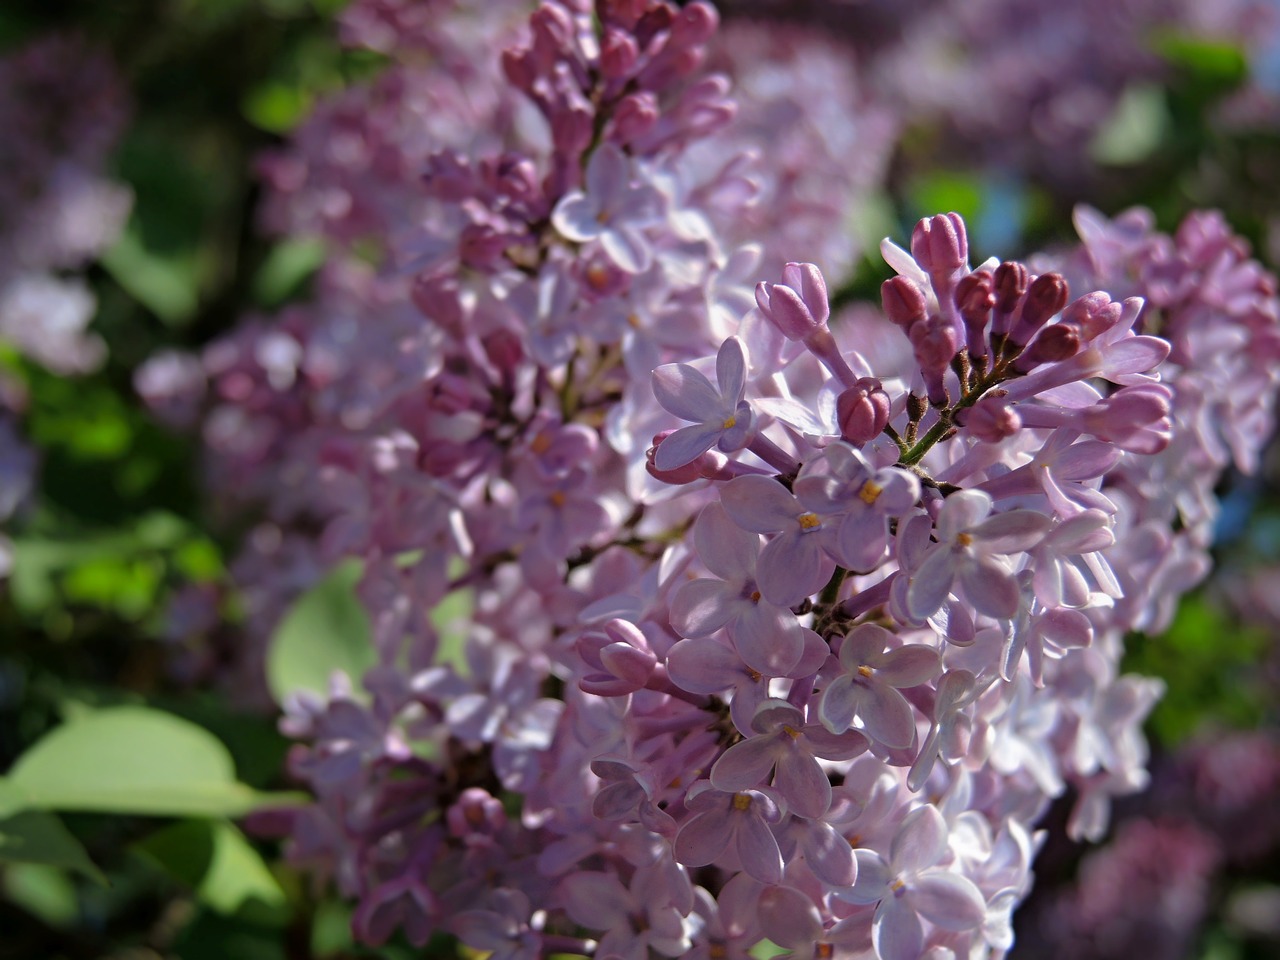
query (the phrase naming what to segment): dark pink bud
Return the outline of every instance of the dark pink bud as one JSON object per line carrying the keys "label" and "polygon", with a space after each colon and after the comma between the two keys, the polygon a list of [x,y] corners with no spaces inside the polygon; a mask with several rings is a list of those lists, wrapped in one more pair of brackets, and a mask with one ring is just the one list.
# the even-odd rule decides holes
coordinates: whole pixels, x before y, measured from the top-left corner
{"label": "dark pink bud", "polygon": [[634,68],[639,56],[638,46],[634,38],[623,31],[613,27],[606,27],[600,53],[600,72],[607,79],[625,79]]}
{"label": "dark pink bud", "polygon": [[1025,345],[1048,320],[1063,309],[1069,296],[1067,280],[1059,273],[1049,273],[1037,277],[1030,285],[1022,303],[1020,316],[1010,331],[1009,339],[1018,346]]}
{"label": "dark pink bud", "polygon": [[993,276],[993,292],[995,296],[995,314],[991,333],[996,336],[1004,336],[1008,334],[1012,320],[1029,284],[1029,275],[1025,266],[1019,262],[1007,261],[997,267]]}
{"label": "dark pink bud", "polygon": [[902,276],[895,276],[883,282],[881,292],[883,309],[888,318],[906,331],[917,322],[925,318],[927,309],[925,295],[914,281]]}
{"label": "dark pink bud", "polygon": [[890,418],[891,402],[879,379],[872,378],[860,378],[855,386],[842,392],[837,399],[837,416],[842,438],[858,446],[872,441],[882,433]]}
{"label": "dark pink bud", "polygon": [[975,358],[985,356],[987,351],[985,338],[986,328],[990,320],[990,312],[995,303],[992,271],[982,270],[965,275],[957,284],[954,297],[957,308],[964,323],[970,356]]}
{"label": "dark pink bud", "polygon": [[502,373],[509,375],[514,374],[524,359],[524,351],[521,337],[509,329],[502,328],[494,331],[484,336],[481,341],[487,357]]}
{"label": "dark pink bud", "polygon": [[911,252],[914,259],[930,274],[949,275],[966,266],[968,259],[967,235],[965,225],[959,214],[953,212],[922,219],[916,226],[911,237]]}
{"label": "dark pink bud", "polygon": [[1015,434],[1021,427],[1021,418],[1002,393],[985,396],[972,407],[957,414],[957,422],[971,435],[982,442],[995,443]]}
{"label": "dark pink bud", "polygon": [[825,282],[819,269],[813,264],[788,263],[783,269],[783,282],[772,284],[762,282],[757,285],[755,293],[756,302],[765,318],[786,337],[792,340],[803,340],[825,327],[830,311]]}
{"label": "dark pink bud", "polygon": [[462,792],[445,815],[450,834],[461,839],[476,836],[494,836],[502,830],[508,820],[501,802],[483,789],[478,787],[469,787]]}
{"label": "dark pink bud", "polygon": [[659,111],[655,95],[647,90],[629,94],[620,101],[615,109],[610,134],[610,139],[620,144],[629,144],[645,136],[654,128],[659,116]]}
{"label": "dark pink bud", "polygon": [[1028,372],[1040,364],[1060,361],[1072,357],[1079,351],[1080,343],[1079,335],[1075,327],[1067,324],[1057,323],[1044,328],[1029,347],[1025,349],[1016,362],[1015,367],[1020,372]]}
{"label": "dark pink bud", "polygon": [[646,471],[658,481],[674,485],[688,484],[705,477],[714,477],[719,475],[727,462],[727,458],[714,450],[709,450],[691,462],[672,470],[663,471],[656,468],[654,460],[658,445],[675,430],[666,430],[655,435],[651,446],[646,453]]}
{"label": "dark pink bud", "polygon": [[712,5],[699,0],[684,7],[677,18],[676,27],[682,41],[689,44],[705,44],[714,35],[719,23],[718,13]]}
{"label": "dark pink bud", "polygon": [[1119,321],[1123,308],[1120,302],[1112,300],[1106,292],[1096,291],[1077,298],[1065,307],[1062,313],[1062,321],[1077,327],[1082,341],[1089,341],[1113,326]]}
{"label": "dark pink bud", "polygon": [[908,332],[916,360],[924,377],[930,403],[935,406],[945,406],[948,401],[944,380],[951,361],[959,349],[958,335],[953,325],[940,317],[933,315],[912,326]]}

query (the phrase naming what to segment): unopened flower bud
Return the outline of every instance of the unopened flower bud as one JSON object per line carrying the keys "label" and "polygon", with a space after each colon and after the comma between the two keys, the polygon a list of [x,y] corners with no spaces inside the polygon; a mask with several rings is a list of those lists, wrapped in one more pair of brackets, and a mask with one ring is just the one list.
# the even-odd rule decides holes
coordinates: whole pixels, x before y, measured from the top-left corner
{"label": "unopened flower bud", "polygon": [[954,297],[957,308],[964,323],[968,350],[971,357],[976,358],[985,356],[987,352],[985,336],[991,310],[995,303],[992,271],[982,270],[965,275],[957,284]]}
{"label": "unopened flower bud", "polygon": [[786,337],[792,340],[804,340],[817,331],[825,328],[830,310],[825,282],[818,267],[810,263],[787,263],[783,271],[783,282],[771,284],[762,282],[757,285],[755,292],[756,302],[765,318]]}
{"label": "unopened flower bud", "polygon": [[837,416],[842,438],[853,444],[860,446],[872,441],[883,432],[890,419],[891,401],[880,380],[873,378],[860,378],[855,386],[842,392],[837,399]]}
{"label": "unopened flower bud", "polygon": [[1048,273],[1038,277],[1031,283],[1023,300],[1020,315],[1009,334],[1010,341],[1020,347],[1028,343],[1038,330],[1053,316],[1062,310],[1069,296],[1068,284],[1064,277],[1057,273]]}
{"label": "unopened flower bud", "polygon": [[911,241],[911,252],[914,259],[931,275],[948,276],[967,265],[968,257],[967,235],[965,225],[959,214],[953,213],[941,214],[920,220],[913,231]]}
{"label": "unopened flower bud", "polygon": [[927,302],[924,294],[915,282],[903,276],[895,276],[883,282],[881,288],[882,304],[886,316],[906,332],[916,322],[925,318],[927,311]]}
{"label": "unopened flower bud", "polygon": [[987,443],[995,443],[1015,434],[1021,427],[1021,418],[1013,406],[1001,392],[982,397],[973,407],[960,411],[955,420],[974,438]]}
{"label": "unopened flower bud", "polygon": [[1039,364],[1061,361],[1073,356],[1079,351],[1080,338],[1075,326],[1059,323],[1045,327],[1030,346],[1024,350],[1014,366],[1020,372],[1028,372]]}
{"label": "unopened flower bud", "polygon": [[1123,308],[1120,302],[1112,300],[1106,292],[1096,291],[1080,297],[1073,301],[1064,308],[1062,314],[1062,321],[1077,327],[1082,341],[1087,342],[1109,329],[1119,321]]}
{"label": "unopened flower bud", "polygon": [[948,401],[944,380],[951,361],[960,347],[958,335],[952,324],[934,315],[912,326],[908,334],[911,341],[916,361],[919,365],[925,381],[930,404],[937,407],[945,406]]}
{"label": "unopened flower bud", "polygon": [[659,113],[656,97],[650,91],[640,91],[629,94],[622,99],[614,110],[613,120],[609,133],[609,139],[620,144],[628,144],[645,136],[653,129],[657,122]]}
{"label": "unopened flower bud", "polygon": [[481,341],[487,357],[504,375],[514,375],[525,356],[521,337],[509,329],[500,328],[484,336]]}
{"label": "unopened flower bud", "polygon": [[654,457],[661,442],[676,430],[665,430],[655,435],[651,446],[646,453],[646,471],[658,481],[674,485],[688,484],[700,479],[719,476],[727,462],[727,458],[715,450],[709,450],[690,462],[671,470],[659,470],[655,465]]}
{"label": "unopened flower bud", "polygon": [[639,50],[635,39],[623,31],[613,27],[606,27],[600,50],[599,68],[602,76],[608,80],[625,79],[634,68],[639,56]]}
{"label": "unopened flower bud", "polygon": [[1029,286],[1029,274],[1024,264],[1012,261],[1005,261],[998,266],[993,275],[993,292],[995,296],[995,313],[992,326],[992,336],[1003,337],[1007,335],[1020,303]]}

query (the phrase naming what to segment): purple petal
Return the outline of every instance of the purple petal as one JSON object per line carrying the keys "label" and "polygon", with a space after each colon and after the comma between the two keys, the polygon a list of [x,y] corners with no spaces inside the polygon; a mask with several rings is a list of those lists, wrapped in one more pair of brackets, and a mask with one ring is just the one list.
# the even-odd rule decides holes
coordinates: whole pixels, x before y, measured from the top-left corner
{"label": "purple petal", "polygon": [[905,818],[891,845],[889,862],[893,871],[899,874],[915,874],[935,865],[942,857],[946,850],[948,831],[945,821],[938,809],[930,804],[916,809]]}
{"label": "purple petal", "polygon": [[862,688],[864,692],[859,704],[858,715],[868,735],[889,748],[906,748],[912,744],[916,733],[914,714],[909,703],[895,688],[878,682],[870,682]]}
{"label": "purple petal", "polygon": [[654,458],[654,464],[657,469],[663,471],[674,470],[694,461],[714,445],[723,431],[721,426],[714,422],[696,424],[682,428],[669,435],[658,445]]}
{"label": "purple petal", "polygon": [[994,560],[976,558],[960,565],[959,578],[966,597],[977,611],[999,619],[1011,619],[1017,614],[1021,596],[1016,579],[1012,573]]}
{"label": "purple petal", "polygon": [[757,569],[759,588],[765,599],[780,606],[791,607],[822,588],[829,578],[834,565],[822,550],[820,540],[812,534],[802,532],[798,529],[779,534],[766,545],[759,558]]}
{"label": "purple petal", "polygon": [[[757,908],[762,932],[772,941],[781,946],[791,948],[812,947],[814,941],[822,937],[823,927],[820,915],[812,900],[799,890],[789,887],[771,887],[760,892]],[[720,907],[723,912],[723,900]]]}
{"label": "purple petal", "polygon": [[669,677],[680,688],[695,694],[711,694],[718,693],[734,685],[745,672],[741,659],[733,650],[714,640],[708,639],[685,639],[674,645],[668,654],[667,667]]}
{"label": "purple petal", "polygon": [[848,841],[827,822],[818,819],[805,831],[802,841],[802,849],[806,862],[817,877],[824,882],[839,887],[850,887],[857,877],[856,861]]}
{"label": "purple petal", "polygon": [[742,343],[734,336],[724,341],[717,354],[716,368],[719,391],[728,403],[735,406],[742,400],[745,386],[746,357]]}
{"label": "purple petal", "polygon": [[[715,861],[725,850],[733,833],[731,820],[722,809],[713,809],[696,815],[685,822],[678,831],[673,846],[673,856],[677,862],[694,867],[707,865]],[[578,920],[584,925],[598,928],[597,919]]]}
{"label": "purple petal", "polygon": [[963,490],[946,497],[938,517],[937,526],[939,540],[948,543],[955,540],[958,534],[973,529],[987,517],[991,510],[992,504],[991,496],[980,490]]}
{"label": "purple petal", "polygon": [[730,633],[738,653],[749,667],[767,676],[774,677],[787,676],[800,660],[806,648],[799,623],[789,609],[762,601],[755,603],[747,602],[730,628]]}
{"label": "purple petal", "polygon": [[1114,376],[1141,373],[1151,370],[1167,358],[1171,350],[1171,344],[1163,339],[1150,336],[1135,336],[1111,345],[1106,350],[1102,375],[1110,379]]}
{"label": "purple petal", "polygon": [[906,597],[908,612],[915,620],[923,620],[941,608],[949,593],[955,576],[960,555],[945,543],[939,545],[926,558],[909,584]]}
{"label": "purple petal", "polygon": [[735,792],[750,789],[761,785],[775,764],[779,746],[776,735],[754,736],[741,741],[728,749],[715,763],[711,771],[711,781],[716,788],[728,792]]}
{"label": "purple petal", "polygon": [[786,799],[790,810],[799,815],[811,819],[820,818],[829,808],[831,800],[831,784],[818,762],[793,743],[778,759],[774,782],[775,789]]}
{"label": "purple petal", "polygon": [[923,644],[908,644],[885,655],[880,666],[875,669],[875,680],[893,687],[902,688],[912,687],[930,680],[941,671],[941,659],[937,651]]}
{"label": "purple petal", "polygon": [[888,541],[888,530],[884,516],[869,510],[859,510],[847,514],[841,522],[837,537],[837,543],[843,564],[853,571],[869,571],[877,565],[884,554]]}
{"label": "purple petal", "polygon": [[682,637],[699,638],[708,636],[725,625],[735,614],[733,602],[738,599],[732,587],[723,581],[703,578],[684,583],[676,592],[670,605],[670,618],[672,626]]}
{"label": "purple petal", "polygon": [[567,239],[580,243],[589,241],[599,236],[604,228],[597,218],[598,210],[597,205],[580,191],[572,191],[564,196],[556,206],[551,216],[552,224],[559,233]]}
{"label": "purple petal", "polygon": [[970,531],[972,536],[983,541],[987,551],[1005,554],[1026,550],[1040,542],[1051,527],[1053,522],[1049,516],[1029,510],[1015,509],[991,517]]}
{"label": "purple petal", "polygon": [[652,264],[652,252],[649,244],[640,231],[632,227],[619,225],[615,225],[600,234],[600,242],[605,252],[618,267],[631,274],[638,274],[646,272]]}
{"label": "purple petal", "polygon": [[882,489],[875,502],[875,510],[881,514],[895,517],[900,516],[912,507],[920,497],[920,481],[913,475],[899,469],[885,469],[876,474],[875,481]]}
{"label": "purple petal", "polygon": [[856,865],[856,878],[851,888],[840,893],[840,898],[856,904],[870,904],[881,900],[889,891],[889,884],[892,878],[888,865],[880,855],[873,850],[867,849],[853,849]]}
{"label": "purple petal", "polygon": [[[734,817],[739,821],[737,832],[737,849],[743,868],[748,874],[766,884],[776,884],[781,880],[783,863],[776,839],[763,819],[748,813]],[[753,795],[753,804],[758,801]]]}
{"label": "purple petal", "polygon": [[589,195],[600,205],[608,205],[612,201],[625,195],[630,184],[631,173],[629,160],[618,147],[610,143],[604,143],[594,152],[588,163],[585,174],[586,188]]}
{"label": "purple petal", "polygon": [[1052,469],[1055,476],[1062,481],[1080,481],[1101,476],[1110,470],[1123,454],[1113,443],[1097,440],[1085,440],[1074,444],[1054,459]]}
{"label": "purple petal", "polygon": [[699,557],[708,570],[725,581],[742,581],[754,576],[756,558],[760,547],[759,535],[744,530],[734,523],[719,503],[712,503],[703,509],[694,528],[694,542]]}
{"label": "purple petal", "polygon": [[856,714],[863,692],[861,687],[857,686],[849,676],[843,675],[828,683],[819,701],[818,713],[820,721],[831,733],[840,734],[849,729]]}
{"label": "purple petal", "polygon": [[561,883],[560,891],[564,898],[566,911],[575,922],[597,929],[606,929],[626,922],[628,916],[635,906],[629,893],[616,875],[600,872],[582,872],[565,877]]}
{"label": "purple petal", "polygon": [[905,898],[889,897],[882,901],[876,911],[873,923],[873,944],[880,960],[920,960],[923,946],[923,928],[918,915],[907,903]]}
{"label": "purple petal", "polygon": [[928,920],[938,926],[950,930],[964,930],[973,928],[984,921],[986,913],[986,902],[980,891],[972,881],[960,875],[941,870],[930,870],[916,878],[910,885],[908,899],[912,907]]}
{"label": "purple petal", "polygon": [[658,366],[652,373],[652,386],[655,397],[664,409],[682,419],[696,423],[702,423],[724,407],[718,391],[702,373],[688,364],[676,363]]}
{"label": "purple petal", "polygon": [[846,670],[853,672],[861,665],[879,665],[884,659],[885,647],[894,640],[894,635],[885,628],[873,623],[865,623],[857,626],[843,639],[840,649],[839,660]]}
{"label": "purple petal", "polygon": [[798,502],[780,483],[770,477],[758,475],[748,475],[735,478],[721,487],[721,503],[734,523],[745,530],[761,533],[772,533],[796,527],[796,518],[803,512]]}

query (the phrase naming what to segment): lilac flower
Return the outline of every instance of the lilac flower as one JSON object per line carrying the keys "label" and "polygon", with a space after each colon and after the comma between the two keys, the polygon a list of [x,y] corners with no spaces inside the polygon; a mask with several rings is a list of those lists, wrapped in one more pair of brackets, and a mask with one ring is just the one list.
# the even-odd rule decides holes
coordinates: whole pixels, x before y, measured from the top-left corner
{"label": "lilac flower", "polygon": [[653,371],[653,392],[664,409],[696,425],[679,429],[661,442],[653,459],[658,470],[673,470],[692,461],[714,446],[726,452],[742,449],[749,442],[753,429],[753,417],[750,406],[744,401],[746,364],[745,353],[738,338],[728,338],[719,348],[716,364],[718,389],[699,371],[684,363],[664,365]]}
{"label": "lilac flower", "polygon": [[747,531],[776,534],[764,548],[757,565],[757,575],[762,596],[770,602],[782,606],[794,605],[821,588],[828,580],[834,567],[829,548],[832,544],[834,532],[830,521],[824,522],[814,508],[822,505],[803,501],[772,478],[748,475],[734,478],[721,488],[721,503],[734,523]]}
{"label": "lilac flower", "polygon": [[827,514],[843,514],[836,536],[836,545],[841,563],[852,570],[861,571],[873,568],[882,557],[888,542],[890,518],[902,517],[916,502],[920,492],[919,480],[908,472],[894,468],[875,470],[861,453],[846,444],[834,442],[824,451],[831,474],[802,477],[795,484],[796,494],[807,503],[822,504],[815,511]]}
{"label": "lilac flower", "polygon": [[854,730],[832,735],[820,724],[805,724],[802,711],[786,701],[768,699],[757,707],[752,719],[753,735],[726,750],[712,767],[710,780],[717,789],[728,791],[742,790],[758,786],[770,772],[774,771],[772,786],[786,802],[789,810],[805,818],[820,818],[830,805],[831,785],[816,757],[831,760],[847,760],[867,749],[866,738]]}
{"label": "lilac flower", "polygon": [[868,736],[887,747],[909,747],[917,733],[912,707],[899,691],[926,682],[941,670],[941,661],[936,651],[920,644],[910,644],[886,651],[886,646],[894,643],[894,636],[882,627],[867,623],[857,627],[845,637],[839,652],[839,660],[844,672],[826,687],[819,702],[819,716],[829,731],[839,733],[848,730],[857,718]]}
{"label": "lilac flower", "polygon": [[873,922],[873,940],[881,960],[917,960],[925,944],[922,918],[946,930],[970,930],[985,921],[986,900],[971,880],[938,865],[947,853],[947,827],[936,807],[925,805],[907,816],[895,837],[887,860],[873,850],[855,849],[859,876],[852,888],[838,894],[858,904],[878,903]]}
{"label": "lilac flower", "polygon": [[685,806],[694,814],[682,824],[675,838],[673,853],[678,862],[693,867],[708,865],[721,859],[729,849],[744,871],[762,883],[773,884],[781,880],[783,864],[777,843],[769,827],[782,818],[782,811],[772,792],[766,788],[727,792],[717,791],[709,781],[700,781],[692,786],[686,796]]}
{"label": "lilac flower", "polygon": [[625,887],[615,874],[596,872],[579,872],[566,877],[561,886],[568,915],[576,922],[590,929],[605,931],[596,948],[601,956],[618,956],[628,960],[645,960],[650,949],[664,956],[673,957],[682,955],[690,947],[687,926],[676,903],[682,893],[672,889],[661,871],[654,867],[642,867],[635,872],[629,887]]}
{"label": "lilac flower", "polygon": [[647,270],[652,260],[651,248],[642,231],[661,216],[661,195],[649,184],[634,185],[632,163],[618,147],[607,143],[596,148],[586,168],[584,190],[571,190],[561,198],[552,213],[552,224],[566,238],[580,243],[598,239],[606,254],[620,267],[630,273],[639,274]]}
{"label": "lilac flower", "polygon": [[789,609],[769,602],[763,598],[756,582],[756,559],[759,548],[759,535],[744,531],[731,522],[720,504],[713,503],[704,508],[694,528],[694,537],[700,559],[720,580],[696,579],[681,586],[671,601],[671,624],[683,636],[693,638],[709,636],[722,627],[727,627],[736,649],[748,667],[770,676],[786,676],[805,650],[799,622]]}
{"label": "lilac flower", "polygon": [[979,490],[963,490],[946,498],[938,515],[936,529],[939,543],[928,555],[912,578],[907,594],[908,609],[914,618],[923,619],[941,608],[954,583],[958,581],[966,597],[978,611],[997,618],[1010,619],[1016,614],[1019,603],[1019,592],[1013,573],[997,559],[998,555],[1017,552],[1033,546],[1051,526],[1050,518],[1029,510],[1014,510],[991,516],[992,498]]}

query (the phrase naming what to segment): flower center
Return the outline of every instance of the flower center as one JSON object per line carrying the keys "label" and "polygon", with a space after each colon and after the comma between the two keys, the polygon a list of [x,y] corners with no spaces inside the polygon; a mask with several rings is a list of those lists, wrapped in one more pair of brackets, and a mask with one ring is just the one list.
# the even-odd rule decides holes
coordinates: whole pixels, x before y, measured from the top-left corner
{"label": "flower center", "polygon": [[641,326],[640,318],[634,313],[629,313],[625,321],[634,329],[639,329]]}
{"label": "flower center", "polygon": [[956,536],[956,543],[961,547],[968,547],[973,543],[973,538],[971,534],[962,532]]}
{"label": "flower center", "polygon": [[749,794],[743,793],[738,793],[734,795],[733,804],[733,808],[738,811],[748,811],[751,806],[752,798]]}
{"label": "flower center", "polygon": [[858,494],[859,499],[869,505],[873,505],[879,497],[884,489],[871,480],[867,480],[863,485]]}
{"label": "flower center", "polygon": [[761,594],[759,590],[754,590],[750,596],[750,600],[754,603],[758,603],[761,599]]}
{"label": "flower center", "polygon": [[609,278],[609,271],[602,265],[597,263],[588,267],[585,273],[586,279],[591,286],[598,290],[602,290],[608,282]]}
{"label": "flower center", "polygon": [[530,448],[535,455],[542,455],[549,449],[552,444],[552,440],[548,433],[543,432],[536,435],[530,443]]}
{"label": "flower center", "polygon": [[857,673],[864,678],[871,679],[874,674],[874,669],[868,665],[862,664],[857,667]]}
{"label": "flower center", "polygon": [[809,532],[820,527],[821,523],[819,517],[813,513],[803,513],[797,517],[797,521],[802,531]]}
{"label": "flower center", "polygon": [[563,507],[566,501],[566,494],[562,491],[556,490],[550,494],[549,499],[552,505],[558,508]]}
{"label": "flower center", "polygon": [[834,956],[834,945],[828,942],[814,944],[814,956],[820,960],[831,960]]}
{"label": "flower center", "polygon": [[736,424],[736,417],[732,415],[723,420],[722,429],[727,430],[733,428]]}
{"label": "flower center", "polygon": [[798,739],[802,732],[785,723],[782,728],[785,733],[793,739]]}
{"label": "flower center", "polygon": [[900,878],[895,878],[889,885],[890,889],[893,893],[897,894],[904,890],[906,886],[905,882]]}

